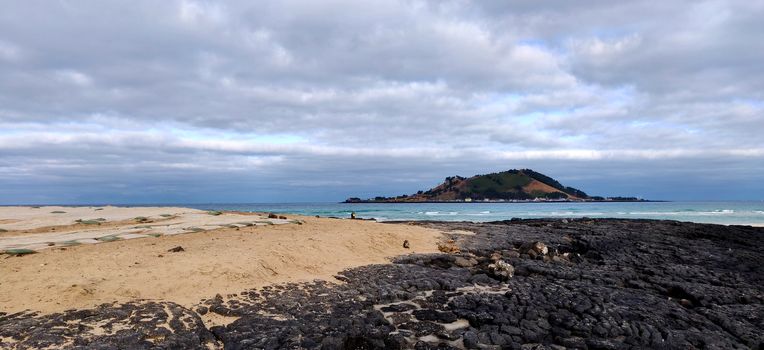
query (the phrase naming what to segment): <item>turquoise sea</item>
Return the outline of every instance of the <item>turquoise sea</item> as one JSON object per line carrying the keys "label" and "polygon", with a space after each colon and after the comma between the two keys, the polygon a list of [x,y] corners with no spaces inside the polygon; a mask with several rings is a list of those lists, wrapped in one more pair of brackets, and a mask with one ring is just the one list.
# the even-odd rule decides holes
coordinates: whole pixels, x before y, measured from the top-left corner
{"label": "turquoise sea", "polygon": [[259,204],[184,204],[183,206],[212,210],[232,210],[309,215],[332,216],[346,218],[353,212],[360,218],[374,218],[381,221],[400,220],[428,220],[485,222],[515,218],[576,218],[580,217],[603,218],[630,218],[663,219],[704,223],[751,225],[764,226],[764,201],[710,201],[706,202],[615,202],[593,203],[437,203],[406,204],[392,203],[368,204],[324,203],[281,203]]}

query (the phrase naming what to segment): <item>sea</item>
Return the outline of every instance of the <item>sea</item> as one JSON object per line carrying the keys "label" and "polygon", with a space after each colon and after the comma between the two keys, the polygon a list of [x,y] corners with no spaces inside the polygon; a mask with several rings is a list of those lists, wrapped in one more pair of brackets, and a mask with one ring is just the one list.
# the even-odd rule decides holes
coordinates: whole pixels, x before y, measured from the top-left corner
{"label": "sea", "polygon": [[381,221],[412,220],[462,221],[481,222],[505,220],[515,218],[624,218],[659,219],[730,225],[743,225],[764,226],[764,201],[669,201],[667,202],[584,202],[480,203],[265,203],[239,204],[181,204],[182,206],[208,210],[229,210],[307,215],[312,216],[348,218],[354,212],[356,217]]}

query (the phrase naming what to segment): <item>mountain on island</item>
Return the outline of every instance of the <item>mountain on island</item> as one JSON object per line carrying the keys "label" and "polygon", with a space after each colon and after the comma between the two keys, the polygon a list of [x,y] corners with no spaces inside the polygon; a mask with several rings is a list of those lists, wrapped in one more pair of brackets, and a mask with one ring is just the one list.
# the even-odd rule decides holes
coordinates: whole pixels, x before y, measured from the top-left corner
{"label": "mountain on island", "polygon": [[606,200],[627,201],[638,201],[639,199],[632,197],[624,197],[606,198],[595,196],[590,196],[576,188],[564,186],[553,178],[529,169],[512,170],[475,176],[468,178],[457,176],[447,177],[443,183],[426,191],[419,191],[415,194],[392,197],[376,197],[372,199],[348,198],[345,203],[383,203],[390,202],[394,203],[423,202],[448,202],[499,201],[602,201]]}

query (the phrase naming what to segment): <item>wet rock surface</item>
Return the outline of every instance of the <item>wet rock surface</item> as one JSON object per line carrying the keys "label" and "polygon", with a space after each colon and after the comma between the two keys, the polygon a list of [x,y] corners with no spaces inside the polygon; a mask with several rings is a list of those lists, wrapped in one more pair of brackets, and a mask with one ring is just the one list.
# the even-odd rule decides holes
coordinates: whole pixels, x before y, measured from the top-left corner
{"label": "wet rock surface", "polygon": [[[373,265],[342,271],[338,277],[345,283],[335,284],[320,281],[266,287],[224,297],[219,295],[202,302],[191,310],[169,302],[139,302],[47,315],[29,313],[7,314],[0,312],[0,348],[50,348],[143,349],[202,348],[249,349],[308,348],[341,349],[559,349],[570,348],[593,349],[760,349],[764,348],[764,229],[643,220],[516,220],[492,223],[417,223],[452,232],[472,231],[476,235],[452,234],[454,253],[403,256],[388,265]],[[224,326],[205,327],[202,319],[211,315],[228,318],[231,322]]]}

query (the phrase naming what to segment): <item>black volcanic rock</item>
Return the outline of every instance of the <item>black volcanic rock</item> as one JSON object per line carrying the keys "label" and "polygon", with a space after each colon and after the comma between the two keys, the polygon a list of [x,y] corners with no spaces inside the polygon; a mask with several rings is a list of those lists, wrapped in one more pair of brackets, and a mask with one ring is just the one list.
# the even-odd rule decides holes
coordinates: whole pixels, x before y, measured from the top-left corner
{"label": "black volcanic rock", "polygon": [[[440,349],[463,348],[531,349],[583,348],[588,349],[760,349],[764,347],[764,254],[764,229],[738,226],[706,225],[666,221],[573,219],[569,220],[518,220],[490,223],[417,223],[442,230],[471,230],[476,235],[453,235],[461,251],[458,255],[437,254],[400,256],[393,264],[367,266],[341,271],[345,284],[321,282],[272,286],[207,300],[196,312],[169,302],[138,302],[46,315],[30,313],[9,314],[0,312],[0,348],[62,348],[133,349],[168,348],[283,349],[305,348],[350,349]],[[198,311],[234,317],[229,325],[205,328]],[[492,275],[489,266],[501,260],[515,267],[515,275],[507,279]],[[548,250],[537,249],[541,241]],[[464,265],[465,258],[475,261]]]}

